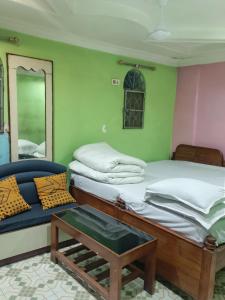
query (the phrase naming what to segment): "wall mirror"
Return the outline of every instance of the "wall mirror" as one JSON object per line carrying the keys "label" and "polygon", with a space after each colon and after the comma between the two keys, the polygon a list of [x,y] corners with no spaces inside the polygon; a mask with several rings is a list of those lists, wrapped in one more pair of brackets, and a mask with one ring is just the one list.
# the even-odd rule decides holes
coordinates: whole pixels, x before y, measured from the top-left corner
{"label": "wall mirror", "polygon": [[14,161],[22,159],[43,159],[52,160],[52,62],[49,61],[9,54],[7,55],[8,67],[8,74],[10,118],[10,130],[11,152],[11,160]]}
{"label": "wall mirror", "polygon": [[5,103],[4,94],[4,67],[1,58],[0,59],[0,165],[4,164],[9,162],[9,144],[8,125],[8,110],[7,103]]}
{"label": "wall mirror", "polygon": [[4,84],[4,71],[3,64],[1,60],[1,57],[0,60],[0,133],[3,133],[4,129],[4,90],[3,92]]}

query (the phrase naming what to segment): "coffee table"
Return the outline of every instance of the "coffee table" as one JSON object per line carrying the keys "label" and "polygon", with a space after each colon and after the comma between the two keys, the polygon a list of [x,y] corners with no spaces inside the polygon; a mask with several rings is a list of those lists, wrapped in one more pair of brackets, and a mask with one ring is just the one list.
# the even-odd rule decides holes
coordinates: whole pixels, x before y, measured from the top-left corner
{"label": "coffee table", "polygon": [[[60,262],[74,272],[97,292],[106,299],[111,300],[120,300],[121,287],[131,281],[140,276],[144,279],[144,289],[151,294],[154,293],[156,250],[157,240],[153,237],[142,232],[115,219],[110,216],[95,209],[87,205],[83,205],[53,215],[51,223],[51,260],[56,263]],[[65,251],[60,251],[58,245],[59,230],[61,230],[74,239],[74,246]],[[95,275],[91,274],[96,269],[109,263],[109,268],[100,273]],[[144,271],[139,268],[135,262],[141,259],[144,263]],[[105,287],[100,283],[109,277],[109,286]],[[127,272],[126,276],[122,276],[122,270],[125,268]]]}

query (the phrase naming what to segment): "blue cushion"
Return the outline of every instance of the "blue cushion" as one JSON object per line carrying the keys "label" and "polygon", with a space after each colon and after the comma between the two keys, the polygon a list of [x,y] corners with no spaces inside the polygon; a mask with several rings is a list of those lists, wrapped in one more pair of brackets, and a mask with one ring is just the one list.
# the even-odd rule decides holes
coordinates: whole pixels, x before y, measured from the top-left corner
{"label": "blue cushion", "polygon": [[42,206],[39,204],[34,204],[32,205],[32,209],[28,211],[22,213],[5,219],[1,221],[0,222],[0,233],[3,233],[21,229],[45,223],[50,222],[52,214],[71,208],[75,207],[77,205],[73,203],[72,204],[68,204],[66,205],[60,206],[46,210],[43,210]]}
{"label": "blue cushion", "polygon": [[27,172],[23,172],[15,174],[17,182],[18,185],[22,184],[20,183],[33,182],[33,178],[48,176],[57,174],[59,173],[53,173],[49,171],[25,171]]}
{"label": "blue cushion", "polygon": [[36,225],[39,225],[51,221],[51,215],[57,212],[70,208],[75,207],[75,204],[69,204],[46,210],[43,210],[40,202],[38,197],[36,187],[33,178],[53,175],[61,173],[66,172],[66,167],[62,165],[53,162],[41,160],[34,160],[23,160],[11,163],[5,164],[0,166],[0,180],[5,178],[9,176],[15,175],[17,180],[20,191],[26,202],[32,206],[32,209],[23,213],[14,216],[1,221],[0,222],[0,233],[8,232]]}
{"label": "blue cushion", "polygon": [[35,184],[34,182],[25,182],[27,183],[23,183],[19,184],[19,186],[20,192],[26,202],[31,205],[32,204],[39,203],[40,205],[40,200],[39,200]]}
{"label": "blue cushion", "polygon": [[21,193],[25,200],[29,204],[35,204],[33,203],[39,204],[40,202],[37,194],[36,187],[34,183],[33,178],[37,177],[41,177],[53,175],[61,173],[66,172],[66,167],[60,164],[48,161],[42,160],[34,160],[30,159],[32,160],[27,160],[14,162],[6,164],[0,166],[0,180],[5,178],[9,176],[15,175]]}
{"label": "blue cushion", "polygon": [[6,164],[0,166],[0,178],[6,177],[12,175],[17,175],[18,173],[31,172],[41,171],[45,171],[49,172],[53,174],[57,174],[61,173],[66,172],[66,167],[60,164],[55,163],[53,162],[42,160],[34,160],[30,159],[32,160],[27,160],[14,162]]}

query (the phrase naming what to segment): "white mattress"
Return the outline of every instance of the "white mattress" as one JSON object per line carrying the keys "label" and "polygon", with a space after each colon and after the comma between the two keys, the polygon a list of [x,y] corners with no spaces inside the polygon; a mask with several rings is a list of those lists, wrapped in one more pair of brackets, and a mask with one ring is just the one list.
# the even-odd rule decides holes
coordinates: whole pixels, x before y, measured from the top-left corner
{"label": "white mattress", "polygon": [[217,239],[218,244],[225,243],[225,218],[216,223],[209,231],[205,230],[200,224],[183,216],[171,212],[154,206],[144,202],[145,188],[151,182],[160,180],[165,178],[180,177],[189,177],[206,181],[220,186],[224,186],[225,178],[225,168],[181,161],[160,161],[158,162],[152,162],[147,164],[145,179],[142,183],[134,184],[118,185],[104,184],[82,176],[73,173],[71,176],[75,182],[75,186],[85,191],[93,194],[97,196],[113,202],[119,197],[125,201],[128,208],[145,217],[155,221],[175,231],[183,234],[187,237],[198,242],[203,242],[206,236],[210,233]]}

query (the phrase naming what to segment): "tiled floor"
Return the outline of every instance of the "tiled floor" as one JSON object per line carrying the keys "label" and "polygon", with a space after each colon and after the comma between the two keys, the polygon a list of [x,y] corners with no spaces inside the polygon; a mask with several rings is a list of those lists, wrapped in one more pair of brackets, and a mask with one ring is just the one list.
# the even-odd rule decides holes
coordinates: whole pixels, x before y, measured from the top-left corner
{"label": "tiled floor", "polygon": [[[35,300],[88,300],[99,298],[95,293],[86,287],[84,283],[82,285],[70,275],[69,271],[67,272],[61,267],[51,262],[49,254],[43,254],[45,255],[38,256],[7,266],[0,268],[0,300],[24,300],[28,299]],[[152,296],[143,291],[143,282],[141,279],[137,279],[125,286],[122,292],[121,297],[122,300],[131,300],[135,299],[142,300],[148,299],[159,300],[191,299],[165,283],[163,284],[157,281],[155,294]],[[219,300],[225,300],[225,270],[218,273],[214,299]]]}

